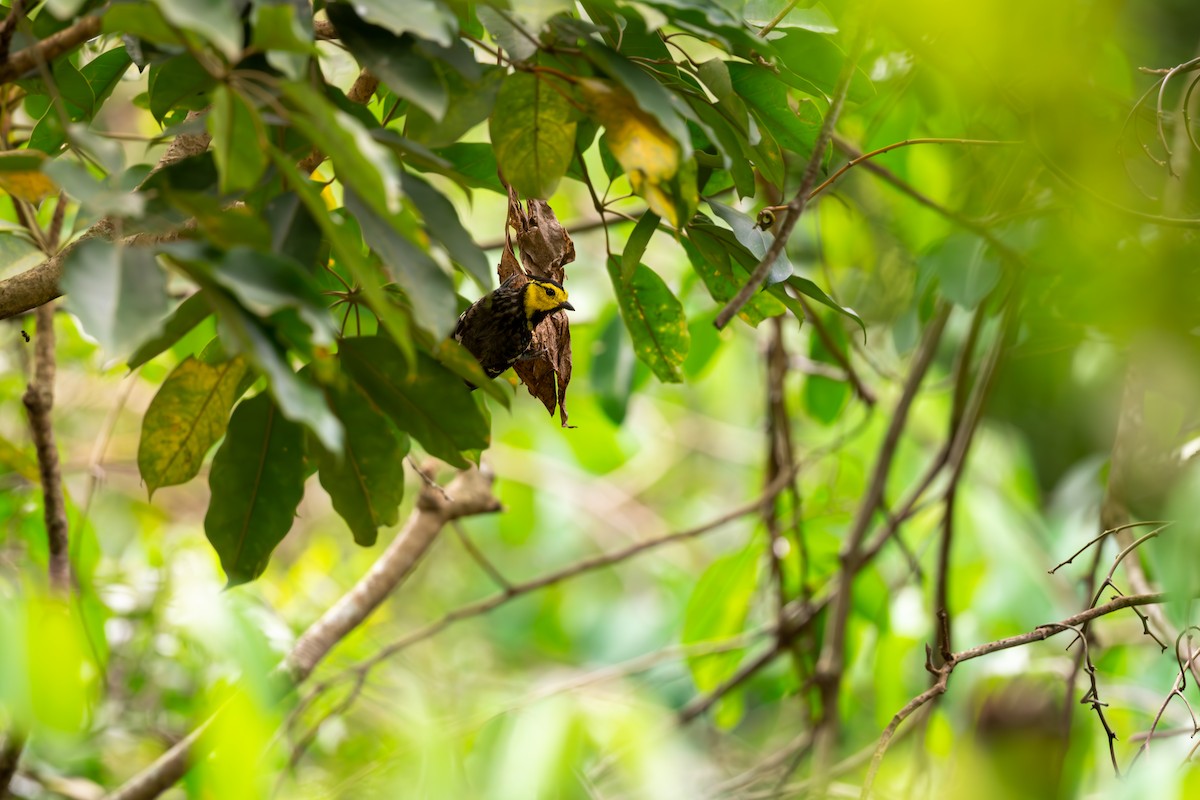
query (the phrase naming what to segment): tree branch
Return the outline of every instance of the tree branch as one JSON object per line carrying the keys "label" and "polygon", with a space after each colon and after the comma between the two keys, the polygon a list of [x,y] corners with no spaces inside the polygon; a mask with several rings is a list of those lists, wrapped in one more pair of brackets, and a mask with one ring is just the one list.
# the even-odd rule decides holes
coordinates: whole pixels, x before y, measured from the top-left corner
{"label": "tree branch", "polygon": [[900,724],[916,710],[945,691],[949,675],[958,664],[996,652],[1044,640],[1069,630],[1079,635],[1078,626],[1123,609],[1163,603],[1170,597],[1165,591],[1149,594],[1120,596],[1102,605],[1091,608],[1056,623],[1041,625],[1026,633],[997,640],[952,654],[943,667],[938,670],[939,676],[934,685],[912,699],[897,713],[880,738],[865,779],[860,797],[864,800],[869,797],[880,765],[892,738]]}
{"label": "tree branch", "polygon": [[419,496],[416,512],[410,517],[405,527],[362,579],[307,629],[293,647],[282,667],[294,684],[304,681],[323,657],[352,630],[363,622],[408,576],[444,526],[458,518],[500,511],[500,505],[491,491],[492,478],[476,469],[460,473],[443,494],[426,488]]}
{"label": "tree branch", "polygon": [[[112,217],[103,217],[95,223],[78,239],[49,256],[47,260],[19,274],[0,282],[0,320],[21,314],[47,303],[61,295],[58,286],[62,276],[63,266],[71,251],[82,241],[93,238],[113,239],[118,228]],[[177,135],[150,174],[179,161],[205,151],[210,141],[209,133]],[[147,242],[147,235],[139,234],[123,240],[125,244],[133,245]],[[187,116],[188,121],[196,119],[204,112],[191,111]],[[161,240],[161,236],[150,240]]]}
{"label": "tree branch", "polygon": [[30,46],[15,53],[0,65],[0,84],[9,82],[36,68],[39,61],[49,62],[101,33],[101,16],[94,15],[84,17],[68,27]]}
{"label": "tree branch", "polygon": [[838,701],[842,675],[846,631],[855,579],[864,562],[863,545],[871,521],[882,501],[887,480],[900,438],[907,424],[908,414],[924,377],[932,363],[950,312],[950,306],[943,302],[928,326],[914,359],[875,462],[865,495],[860,503],[841,554],[842,569],[837,593],[833,598],[833,605],[817,670],[816,678],[822,701],[822,714],[817,742],[817,768],[830,765],[838,728]]}
{"label": "tree branch", "polygon": [[37,455],[44,505],[44,516],[49,547],[49,579],[52,590],[63,597],[69,594],[71,586],[71,573],[68,527],[58,454],[51,416],[54,400],[54,385],[56,369],[52,302],[38,307],[34,363],[34,373],[23,397],[29,420],[30,428]]}
{"label": "tree branch", "polygon": [[[294,683],[302,682],[329,651],[373,612],[387,596],[402,584],[446,524],[460,517],[497,511],[501,507],[491,492],[491,478],[476,470],[461,472],[447,489],[454,500],[428,487],[423,488],[415,509],[404,528],[366,574],[333,606],[306,630],[276,672]],[[152,764],[109,795],[105,800],[150,800],[173,785],[186,773],[195,754],[193,750],[203,731],[219,712],[161,756]]]}
{"label": "tree branch", "polygon": [[813,146],[813,150],[797,192],[787,206],[773,240],[747,282],[731,300],[720,311],[714,321],[714,327],[722,330],[762,286],[772,266],[783,251],[787,241],[798,220],[806,208],[811,190],[815,184],[819,170],[849,89],[850,84],[865,43],[870,4],[863,14],[853,43],[840,72],[831,97],[830,105]]}

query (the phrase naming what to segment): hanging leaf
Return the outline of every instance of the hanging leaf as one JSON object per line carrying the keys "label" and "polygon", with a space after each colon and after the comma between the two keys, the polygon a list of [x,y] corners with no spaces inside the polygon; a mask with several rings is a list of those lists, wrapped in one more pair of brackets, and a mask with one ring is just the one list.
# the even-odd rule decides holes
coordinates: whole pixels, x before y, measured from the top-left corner
{"label": "hanging leaf", "polygon": [[209,478],[211,497],[204,523],[206,536],[218,554],[230,587],[253,580],[262,574],[274,549],[289,532],[304,489],[304,429],[287,419],[267,394],[260,394],[239,404],[230,419],[226,438],[214,457]]}
{"label": "hanging leaf", "polygon": [[463,381],[426,355],[419,354],[415,368],[410,368],[394,343],[382,336],[345,339],[338,355],[344,369],[372,401],[401,429],[409,433],[431,454],[454,466],[464,468],[469,465],[461,452],[486,449],[490,439],[489,425]]}
{"label": "hanging leaf", "polygon": [[338,383],[328,389],[329,402],[347,430],[342,452],[331,452],[321,447],[317,462],[320,483],[330,496],[335,510],[348,524],[356,542],[364,547],[374,545],[379,527],[397,524],[404,487],[404,458],[409,450],[409,438],[395,429],[392,424],[356,385]]}
{"label": "hanging leaf", "polygon": [[146,247],[126,247],[101,239],[90,239],[77,244],[66,257],[61,285],[67,296],[66,307],[78,317],[84,332],[96,340],[110,356],[124,356],[157,333],[169,309],[165,274],[156,261],[156,252]]}
{"label": "hanging leaf", "polygon": [[649,366],[661,382],[681,382],[680,366],[686,358],[690,336],[682,305],[658,275],[643,264],[639,264],[628,281],[622,281],[620,262],[613,256],[608,262],[608,269],[621,313],[633,342],[634,351],[638,358]]}
{"label": "hanging leaf", "polygon": [[499,168],[504,178],[523,196],[545,199],[552,194],[566,171],[573,154],[576,125],[571,106],[561,93],[563,87],[552,87],[549,82],[553,79],[526,72],[518,72],[507,76],[501,86],[489,124],[489,130]]}
{"label": "hanging leaf", "polygon": [[224,435],[230,412],[247,369],[247,362],[241,357],[210,365],[189,356],[171,372],[151,402],[143,418],[138,451],[139,470],[151,498],[157,488],[185,483],[197,475],[208,450]]}

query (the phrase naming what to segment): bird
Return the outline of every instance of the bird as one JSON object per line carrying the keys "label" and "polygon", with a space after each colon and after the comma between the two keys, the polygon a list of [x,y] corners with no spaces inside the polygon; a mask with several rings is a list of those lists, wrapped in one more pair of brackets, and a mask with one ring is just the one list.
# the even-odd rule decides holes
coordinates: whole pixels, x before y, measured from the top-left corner
{"label": "bird", "polygon": [[[452,336],[476,358],[489,378],[495,378],[527,354],[531,344],[534,330],[545,318],[562,310],[575,310],[564,287],[556,281],[531,277],[522,283],[523,274],[516,273],[501,283],[497,289],[477,300],[460,315]],[[471,389],[478,388],[468,382]]]}

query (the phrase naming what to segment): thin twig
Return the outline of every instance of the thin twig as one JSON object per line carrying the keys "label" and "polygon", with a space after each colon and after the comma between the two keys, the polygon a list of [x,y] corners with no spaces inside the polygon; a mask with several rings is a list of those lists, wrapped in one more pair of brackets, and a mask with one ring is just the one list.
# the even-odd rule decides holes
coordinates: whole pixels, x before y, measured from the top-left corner
{"label": "thin twig", "polygon": [[[1118,597],[1103,605],[1094,607],[1057,622],[1039,626],[1028,632],[979,645],[953,654],[942,669],[947,680],[950,672],[961,663],[996,652],[1048,639],[1068,630],[1080,635],[1078,626],[1123,609],[1146,605],[1161,604],[1170,598],[1164,591],[1149,594]],[[876,748],[869,771],[863,785],[861,797],[865,800],[870,794],[876,774],[896,729],[889,725]],[[945,686],[939,691],[936,684],[907,703],[896,716],[906,718],[918,708],[945,691]],[[1086,702],[1100,702],[1092,697],[1085,697]]]}
{"label": "thin twig", "polygon": [[871,521],[882,499],[894,456],[907,422],[909,412],[925,375],[932,363],[950,312],[950,306],[943,301],[927,328],[909,370],[909,374],[880,447],[864,496],[860,502],[841,554],[841,573],[838,591],[834,598],[816,675],[822,706],[817,752],[817,771],[831,764],[839,722],[838,702],[842,677],[846,633],[855,578],[864,563],[863,544]]}
{"label": "thin twig", "polygon": [[[1177,653],[1181,642],[1186,636],[1190,652],[1185,664],[1181,659],[1179,669],[1171,690],[1163,701],[1149,729],[1145,734],[1144,740],[1130,762],[1127,772],[1131,770],[1143,753],[1149,750],[1150,743],[1161,720],[1171,700],[1177,696],[1186,701],[1182,691],[1186,688],[1187,673],[1200,655],[1200,649],[1191,650],[1192,642],[1191,630],[1198,630],[1197,626],[1192,626],[1179,634],[1176,641]],[[1192,731],[1193,736],[1199,729],[1197,728],[1195,716],[1192,715],[1193,726]]]}
{"label": "thin twig", "polygon": [[762,286],[776,260],[783,251],[792,231],[807,205],[810,191],[815,184],[825,153],[846,98],[857,63],[865,45],[868,23],[874,3],[868,2],[862,13],[854,40],[843,64],[832,94],[829,107],[817,136],[798,191],[787,205],[783,218],[779,222],[775,237],[748,280],[738,292],[720,311],[714,321],[715,328],[723,329]]}
{"label": "thin twig", "polygon": [[867,406],[874,406],[877,401],[875,394],[861,379],[851,363],[848,356],[836,343],[824,323],[812,308],[810,302],[798,291],[793,293],[804,313],[806,321],[813,326],[826,350],[845,372],[845,379],[849,382],[855,393]]}
{"label": "thin twig", "polygon": [[51,416],[54,400],[54,386],[56,369],[53,303],[46,303],[36,310],[37,326],[35,349],[34,374],[23,397],[37,454],[44,504],[44,517],[49,547],[49,581],[53,590],[65,597],[71,591],[71,575],[68,527],[57,446]]}

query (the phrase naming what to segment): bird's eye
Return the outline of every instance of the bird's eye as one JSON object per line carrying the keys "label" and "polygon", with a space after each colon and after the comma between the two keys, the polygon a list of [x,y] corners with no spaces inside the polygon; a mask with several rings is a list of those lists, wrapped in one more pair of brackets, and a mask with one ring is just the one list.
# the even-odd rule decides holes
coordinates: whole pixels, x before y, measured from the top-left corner
{"label": "bird's eye", "polygon": [[555,295],[554,289],[548,287],[544,287],[545,292],[548,297],[554,297]]}

